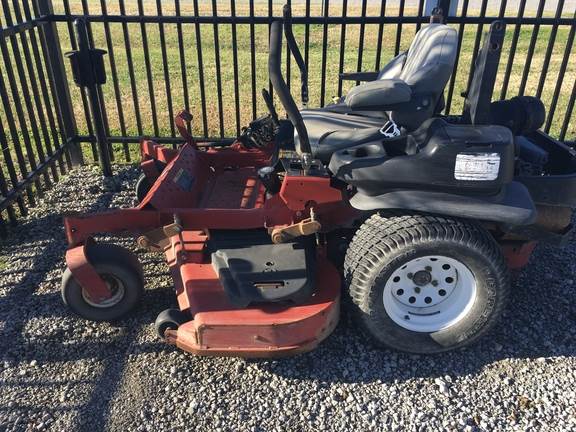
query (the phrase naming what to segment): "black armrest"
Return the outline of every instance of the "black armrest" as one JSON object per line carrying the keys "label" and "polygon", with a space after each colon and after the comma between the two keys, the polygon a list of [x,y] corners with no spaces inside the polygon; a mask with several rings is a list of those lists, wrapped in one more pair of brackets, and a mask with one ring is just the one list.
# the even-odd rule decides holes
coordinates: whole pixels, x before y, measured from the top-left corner
{"label": "black armrest", "polygon": [[346,80],[357,81],[368,82],[376,80],[378,77],[379,72],[357,72],[341,73],[339,76],[341,80]]}
{"label": "black armrest", "polygon": [[362,84],[351,89],[348,93],[345,100],[346,104],[353,110],[374,110],[385,111],[392,110],[401,104],[410,102],[412,98],[412,90],[404,81],[396,79],[387,79],[385,80],[379,80]]}

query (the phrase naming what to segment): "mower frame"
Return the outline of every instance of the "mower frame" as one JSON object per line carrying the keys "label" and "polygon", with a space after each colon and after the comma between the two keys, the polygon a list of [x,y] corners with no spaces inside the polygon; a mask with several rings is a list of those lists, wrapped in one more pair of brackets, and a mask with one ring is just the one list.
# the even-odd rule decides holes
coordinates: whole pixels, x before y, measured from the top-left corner
{"label": "mower frame", "polygon": [[[526,265],[536,243],[529,238],[507,237],[501,222],[517,223],[517,219],[505,220],[500,213],[491,218],[487,216],[495,207],[486,208],[487,201],[475,200],[462,212],[462,207],[471,197],[452,195],[432,208],[424,207],[431,195],[424,195],[419,201],[422,207],[412,208],[395,203],[386,206],[379,197],[369,197],[367,206],[354,205],[350,186],[329,173],[322,162],[313,159],[305,125],[280,71],[282,24],[275,20],[271,26],[270,79],[288,115],[290,129],[298,131],[301,153],[295,157],[280,154],[279,139],[265,147],[246,147],[240,139],[227,147],[199,146],[188,132],[189,113],[181,112],[176,118],[176,125],[185,143],[177,149],[169,149],[147,139],[141,141],[142,170],[152,187],[135,208],[111,210],[97,214],[69,214],[64,218],[65,231],[69,246],[66,256],[66,263],[75,280],[91,299],[106,300],[113,294],[93,264],[91,254],[95,235],[103,233],[137,236],[140,247],[164,253],[173,278],[179,309],[189,317],[161,334],[166,341],[195,354],[255,357],[273,357],[294,354],[310,350],[329,335],[337,324],[339,315],[341,276],[327,257],[328,252],[322,234],[349,227],[384,208],[391,208],[467,217],[502,235],[496,238],[511,271]],[[240,308],[233,304],[224,289],[220,271],[210,263],[210,242],[214,231],[267,230],[273,244],[289,241],[301,236],[317,235],[315,290],[307,301],[297,304],[275,303],[253,304]],[[302,101],[305,106],[308,98],[306,72],[290,29],[290,10],[285,7],[286,37],[302,73]],[[283,167],[280,189],[272,194],[258,171],[262,167]],[[532,208],[529,217],[521,214],[522,224],[534,223]],[[470,118],[475,120],[479,111],[468,108]],[[486,100],[486,89],[475,93],[482,94]],[[407,201],[403,194],[398,201]],[[265,94],[267,103],[272,100]],[[448,212],[447,203],[453,206]]]}

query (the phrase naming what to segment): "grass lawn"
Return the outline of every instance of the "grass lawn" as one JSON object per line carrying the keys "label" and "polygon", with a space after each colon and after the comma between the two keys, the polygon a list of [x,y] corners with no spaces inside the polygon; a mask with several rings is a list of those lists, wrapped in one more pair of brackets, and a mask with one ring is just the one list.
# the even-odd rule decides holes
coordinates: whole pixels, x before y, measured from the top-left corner
{"label": "grass lawn", "polygon": [[[185,71],[191,111],[194,116],[194,135],[220,136],[219,117],[222,110],[224,136],[235,136],[238,127],[246,124],[252,119],[252,103],[250,33],[250,25],[236,25],[239,98],[234,93],[232,25],[219,25],[216,40],[213,24],[201,24],[198,36],[194,24],[186,24],[182,26]],[[141,25],[136,23],[127,25],[135,76],[134,84],[138,95],[138,107],[134,105],[122,24],[112,23],[109,27],[116,69],[119,99],[115,95],[109,54],[106,61],[108,81],[103,87],[111,135],[139,135],[135,112],[140,111],[143,134],[168,136],[172,134],[159,25],[146,24],[148,51],[144,51]],[[541,97],[546,106],[550,106],[555,87],[559,79],[563,82],[550,134],[558,136],[576,77],[576,64],[573,53],[564,77],[558,76],[569,32],[569,26],[559,28],[554,41],[546,78]],[[166,45],[166,63],[170,81],[173,113],[185,107],[177,26],[167,23],[163,26]],[[477,25],[465,25],[463,33],[463,42],[456,78],[451,113],[461,113],[463,99],[459,95],[466,89],[477,29]],[[342,25],[328,25],[327,32],[325,103],[337,95]],[[310,25],[309,70],[310,106],[317,106],[320,102],[323,25]],[[268,25],[255,25],[255,39],[256,93],[257,113],[262,114],[266,109],[259,95],[261,87],[267,87]],[[545,55],[551,36],[551,28],[542,25],[538,32],[524,94],[530,95],[536,92],[544,64]],[[520,29],[516,54],[513,60],[507,97],[516,95],[520,86],[534,26],[524,25]],[[357,71],[361,25],[346,25],[344,71]],[[365,25],[361,70],[375,70],[379,25]],[[199,62],[196,47],[197,37],[201,38],[206,98],[207,132],[203,129],[199,80]],[[384,25],[381,65],[393,56],[397,25]],[[511,24],[508,28],[494,98],[500,97],[504,73],[508,62],[514,28]],[[80,135],[88,132],[79,90],[73,86],[71,93]],[[108,50],[103,23],[93,23],[92,30],[96,47]],[[404,24],[402,28],[401,50],[407,49],[416,30],[415,25]],[[70,49],[68,26],[61,22],[58,26],[63,52]],[[218,99],[215,46],[217,40],[220,49],[221,106]],[[297,24],[293,30],[303,52],[305,27]],[[297,96],[299,75],[292,60],[292,90]],[[236,15],[249,15],[248,3],[236,2]],[[156,2],[144,1],[145,14],[157,15]],[[138,5],[134,0],[127,0],[126,14],[138,14]],[[573,113],[566,139],[575,139],[576,120]],[[173,2],[162,2],[163,13],[170,16],[175,13]],[[230,4],[218,2],[218,15],[230,15]],[[99,1],[89,1],[90,14],[102,14]],[[193,14],[192,1],[182,1],[181,14]],[[255,15],[268,15],[266,3],[256,3]],[[330,15],[342,15],[341,3],[331,2]],[[360,15],[360,6],[350,1],[348,16]],[[200,15],[213,14],[210,3],[201,2]],[[396,2],[387,6],[386,16],[397,16],[398,8]],[[119,14],[118,2],[108,2],[108,14]],[[368,6],[367,16],[380,15],[380,6]],[[72,13],[83,13],[80,1],[71,5]],[[156,105],[158,131],[152,119],[152,101]],[[281,15],[282,2],[274,2],[274,15]],[[147,78],[146,55],[151,64],[151,81]],[[54,0],[56,13],[63,13],[63,7],[58,0]],[[303,7],[294,6],[294,15],[304,15]],[[311,15],[320,15],[320,5],[314,5]],[[405,10],[405,16],[416,16],[415,10]],[[240,123],[236,123],[236,107],[239,108]],[[517,11],[508,8],[507,15],[516,15]],[[345,82],[343,92],[355,83]],[[122,146],[114,145],[118,157]],[[0,118],[4,122],[3,107]],[[136,156],[136,145],[131,152]],[[496,10],[487,15],[497,15]]]}

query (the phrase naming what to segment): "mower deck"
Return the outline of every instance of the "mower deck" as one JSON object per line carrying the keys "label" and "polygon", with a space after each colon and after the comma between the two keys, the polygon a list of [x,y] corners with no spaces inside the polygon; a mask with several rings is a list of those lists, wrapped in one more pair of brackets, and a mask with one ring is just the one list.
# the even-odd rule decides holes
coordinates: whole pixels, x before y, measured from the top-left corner
{"label": "mower deck", "polygon": [[234,170],[224,171],[220,175],[213,177],[207,186],[203,198],[200,203],[201,208],[225,209],[230,208],[244,209],[251,208],[262,208],[265,198],[265,190],[258,178],[256,169],[253,167],[243,167]]}
{"label": "mower deck", "polygon": [[172,237],[165,253],[174,281],[180,310],[187,312],[194,318],[183,324],[176,330],[167,330],[166,337],[168,342],[194,354],[203,355],[256,357],[281,357],[311,350],[330,334],[337,324],[339,315],[340,277],[335,267],[323,256],[318,257],[316,277],[316,291],[306,303],[295,305],[289,302],[253,304],[246,308],[235,307],[230,301],[212,265],[202,259],[206,237],[202,231],[186,231]]}
{"label": "mower deck", "polygon": [[326,258],[324,248],[318,248],[314,270],[315,284],[309,284],[311,293],[298,299],[283,295],[284,279],[291,281],[306,273],[306,267],[287,271],[274,268],[270,277],[250,285],[279,300],[264,302],[253,299],[240,306],[232,298],[211,260],[217,231],[226,240],[229,232],[260,230],[269,239],[275,229],[297,223],[309,215],[308,202],[314,202],[328,227],[350,219],[355,213],[341,197],[341,191],[330,186],[326,174],[304,177],[297,171],[291,172],[279,194],[270,198],[258,175],[258,169],[270,163],[270,153],[259,151],[247,151],[237,147],[200,151],[187,144],[176,153],[162,150],[160,146],[144,140],[142,147],[146,168],[152,172],[162,163],[164,167],[161,171],[148,173],[154,183],[137,208],[112,210],[98,215],[76,215],[66,218],[67,234],[71,247],[67,255],[68,267],[87,294],[103,301],[112,295],[91,264],[92,234],[100,232],[129,232],[138,235],[138,244],[144,248],[164,253],[173,278],[180,311],[186,318],[176,330],[169,329],[164,334],[166,340],[189,352],[199,355],[258,357],[274,357],[290,355],[311,350],[331,333],[338,322],[340,293],[340,274]]}

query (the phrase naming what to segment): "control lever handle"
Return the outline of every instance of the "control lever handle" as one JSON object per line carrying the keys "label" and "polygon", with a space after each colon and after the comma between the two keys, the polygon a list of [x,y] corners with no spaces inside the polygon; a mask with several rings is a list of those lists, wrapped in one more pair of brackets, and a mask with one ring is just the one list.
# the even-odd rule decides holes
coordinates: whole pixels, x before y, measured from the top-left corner
{"label": "control lever handle", "polygon": [[262,89],[262,96],[264,100],[268,110],[273,120],[276,127],[280,126],[279,125],[279,120],[277,112],[275,109],[272,98],[270,94],[266,89]]}

